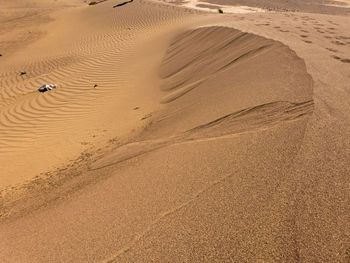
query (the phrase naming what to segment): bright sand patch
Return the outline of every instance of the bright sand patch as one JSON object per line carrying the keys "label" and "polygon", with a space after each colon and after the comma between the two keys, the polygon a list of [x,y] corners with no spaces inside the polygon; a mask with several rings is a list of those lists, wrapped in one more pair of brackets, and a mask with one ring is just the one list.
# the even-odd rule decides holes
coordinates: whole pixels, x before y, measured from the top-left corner
{"label": "bright sand patch", "polygon": [[[209,12],[213,12],[217,13],[219,8],[220,9],[225,13],[238,13],[236,14],[243,13],[265,12],[264,11],[264,10],[260,8],[256,8],[242,5],[237,6],[227,5],[221,5],[213,4],[196,0],[191,0],[187,1],[183,1],[178,3],[182,6],[193,9]],[[170,3],[173,1],[164,1]]]}

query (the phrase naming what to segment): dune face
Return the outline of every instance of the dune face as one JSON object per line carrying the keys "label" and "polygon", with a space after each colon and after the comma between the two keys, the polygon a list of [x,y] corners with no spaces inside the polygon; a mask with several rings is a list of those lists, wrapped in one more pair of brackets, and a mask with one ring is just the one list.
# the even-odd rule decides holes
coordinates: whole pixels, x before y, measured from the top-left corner
{"label": "dune face", "polygon": [[[233,112],[269,103],[276,103],[284,101],[288,103],[308,101],[312,100],[312,79],[307,73],[304,63],[290,50],[278,42],[224,27],[205,27],[184,33],[172,42],[164,58],[161,66],[160,75],[162,79],[161,88],[166,93],[160,102],[169,104],[168,110],[172,110],[179,113],[172,114],[172,118],[179,116],[177,121],[171,120],[172,126],[166,119],[164,127],[175,126],[177,131],[193,128],[194,118],[199,124],[212,121]],[[195,100],[196,106],[192,105]]]}
{"label": "dune face", "polygon": [[[110,262],[255,262],[259,263],[310,262],[350,262],[349,188],[350,182],[350,118],[349,114],[350,44],[348,9],[337,2],[323,1],[234,1],[229,2],[209,1],[208,8],[225,6],[224,14],[195,9],[195,0],[189,10],[182,2],[169,3],[142,0],[126,1],[99,1],[94,5],[81,1],[56,0],[0,1],[0,214],[0,262]],[[37,88],[53,82],[57,88],[41,93]],[[231,4],[248,6],[230,8]]]}
{"label": "dune face", "polygon": [[[143,64],[138,62],[136,53],[142,43],[145,52],[152,56],[158,45],[150,46],[147,34],[154,30],[151,26],[161,19],[159,7],[144,12],[134,5],[121,9],[113,9],[109,3],[102,3],[94,7],[85,5],[81,8],[65,10],[60,9],[55,13],[62,16],[55,21],[43,24],[38,30],[43,32],[43,36],[35,43],[17,42],[27,47],[12,53],[5,47],[2,59],[0,87],[1,102],[0,125],[0,159],[3,169],[0,184],[2,188],[19,183],[63,166],[69,162],[85,156],[85,151],[93,145],[120,137],[145,124],[139,120],[159,105],[152,104],[152,97],[156,96],[152,90],[143,87],[158,84],[154,76],[159,65],[153,64],[162,54],[157,54]],[[56,83],[58,89],[42,94],[37,91],[41,86],[49,83]],[[165,18],[171,20],[177,13],[169,10]],[[138,78],[130,79],[130,75],[139,70]],[[144,21],[140,18],[148,14],[149,19]],[[160,47],[166,41],[165,37],[163,41],[158,41]],[[141,107],[140,111],[133,111],[134,107]],[[142,65],[148,64],[148,68],[144,69]],[[26,75],[20,75],[24,70]],[[104,11],[109,15],[103,16]],[[124,119],[122,125],[120,119]]]}

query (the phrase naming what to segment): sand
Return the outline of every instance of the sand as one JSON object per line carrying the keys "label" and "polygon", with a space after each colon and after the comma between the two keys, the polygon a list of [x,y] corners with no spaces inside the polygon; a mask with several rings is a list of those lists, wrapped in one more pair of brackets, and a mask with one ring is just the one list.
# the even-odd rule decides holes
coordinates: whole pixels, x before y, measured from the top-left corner
{"label": "sand", "polygon": [[[166,262],[350,262],[350,165],[350,115],[350,27],[349,8],[341,3],[312,0],[307,5],[302,1],[238,1],[164,2],[137,0],[115,8],[121,1],[108,0],[91,6],[85,1],[10,1],[0,0],[0,187],[0,262]],[[56,83],[57,89],[44,93],[36,90],[45,83]],[[215,8],[222,8],[224,14],[219,14]]]}

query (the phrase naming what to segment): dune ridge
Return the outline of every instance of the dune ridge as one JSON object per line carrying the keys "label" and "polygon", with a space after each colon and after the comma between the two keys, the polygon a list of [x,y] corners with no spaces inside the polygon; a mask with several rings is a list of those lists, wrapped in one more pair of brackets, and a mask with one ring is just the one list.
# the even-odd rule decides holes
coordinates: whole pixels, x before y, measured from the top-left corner
{"label": "dune ridge", "polygon": [[[159,91],[169,93],[159,99],[161,103],[172,104],[168,106],[168,110],[163,110],[158,113],[154,113],[151,119],[152,124],[131,142],[127,139],[125,145],[122,140],[118,149],[95,163],[89,164],[95,159],[89,154],[80,156],[77,161],[78,166],[82,160],[88,162],[78,172],[73,169],[72,173],[79,177],[86,168],[94,170],[127,160],[135,157],[174,144],[185,143],[195,140],[201,140],[233,135],[239,133],[268,127],[282,121],[294,120],[312,112],[312,100],[310,100],[312,92],[312,81],[309,76],[304,70],[302,62],[288,48],[277,42],[226,27],[213,26],[194,29],[181,34],[172,40],[163,58],[158,73],[161,79]],[[258,70],[261,75],[265,74],[262,69],[268,61],[266,57],[275,57],[282,56],[289,59],[289,63],[294,63],[299,66],[292,70],[285,71],[281,65],[273,64],[274,67],[278,66],[285,75],[292,79],[296,76],[303,79],[302,83],[306,86],[293,91],[296,95],[295,100],[301,102],[277,101],[254,105],[242,110],[238,104],[233,107],[236,111],[232,112],[232,107],[229,102],[224,108],[212,115],[205,108],[210,104],[223,99],[222,95],[227,96],[227,92],[236,93],[235,89],[231,85],[239,82],[239,71],[249,75]],[[211,101],[203,103],[201,107],[196,106],[196,111],[207,111],[206,118],[188,115],[191,120],[196,119],[196,124],[190,122],[186,125],[186,119],[181,120],[183,125],[180,129],[176,129],[177,123],[170,119],[175,119],[177,115],[164,118],[174,108],[189,111],[186,99],[191,96],[201,97],[205,100],[211,97]],[[64,171],[57,169],[62,175],[54,173],[45,179],[36,178],[34,185],[36,192],[46,188],[45,180],[49,180],[53,186],[57,187],[61,184],[70,191],[66,181],[63,177],[72,178],[69,174],[70,169]],[[33,184],[29,181],[24,188],[20,186],[12,190],[7,189],[4,193],[7,207],[14,206],[12,199],[29,199],[32,191],[26,192],[27,185],[31,188]],[[278,92],[276,88],[280,88],[283,95],[287,87],[275,87],[279,83],[275,80],[262,86],[263,92],[273,89],[272,98],[278,98]],[[61,122],[58,118],[54,123],[65,123],[76,118],[69,107],[65,111],[67,115]],[[21,209],[28,210],[19,203],[18,210],[14,209],[11,213],[5,208],[2,214],[4,218],[10,215],[21,214]],[[210,88],[219,78],[225,85],[219,90],[215,91]],[[115,78],[102,74],[104,78],[114,83],[120,78],[120,74]],[[92,95],[98,93],[99,87],[95,90],[91,87],[84,87],[81,92],[89,88]],[[48,134],[48,124],[44,122],[43,134]],[[79,69],[83,64],[77,60],[73,65]],[[12,130],[2,135],[16,137]],[[101,65],[88,63],[93,70]],[[51,113],[44,121],[55,119]],[[256,91],[256,85],[254,81],[250,86]],[[115,59],[112,54],[108,53],[110,61]],[[90,114],[88,110],[79,109],[85,114]],[[213,123],[217,123],[214,130],[210,128]],[[103,82],[105,92],[110,92]],[[195,94],[191,94],[191,89],[196,89]],[[12,143],[7,138],[2,141]],[[38,207],[42,201],[36,200]],[[199,44],[201,48],[197,48],[194,43]],[[17,130],[23,132],[24,126]],[[292,98],[289,93],[285,98]],[[18,128],[19,123],[12,123]],[[99,92],[99,96],[103,98],[103,94]],[[51,109],[56,110],[53,103]],[[36,138],[32,135],[28,140]],[[92,107],[93,100],[88,105]],[[270,117],[264,119],[265,114]],[[170,128],[172,133],[166,132]],[[238,72],[238,81],[235,76]],[[55,129],[56,135],[60,132]],[[84,97],[79,96],[79,101]],[[288,83],[292,87],[294,83]],[[21,138],[22,144],[25,138]],[[258,66],[254,69],[253,64]],[[235,70],[241,67],[240,71]]]}
{"label": "dune ridge", "polygon": [[205,140],[216,140],[222,138],[228,138],[236,134],[246,132],[253,131],[259,129],[265,129],[272,125],[276,125],[280,122],[296,120],[304,116],[312,113],[313,105],[313,100],[299,103],[281,102],[273,102],[253,107],[229,114],[211,122],[196,127],[180,135],[162,139],[134,142],[122,146],[110,154],[106,155],[101,159],[92,164],[92,170],[104,168],[153,151],[173,144],[192,143]]}
{"label": "dune ridge", "polygon": [[[349,92],[348,41],[349,18],[340,7],[329,7],[320,1],[286,3],[276,0],[268,2],[276,7],[276,12],[237,14],[209,13],[154,1],[137,0],[116,8],[112,8],[123,1],[111,0],[92,6],[86,4],[55,10],[60,1],[52,6],[52,21],[38,28],[42,35],[8,51],[13,53],[0,58],[0,108],[1,168],[8,173],[0,178],[0,250],[0,261],[21,262],[266,262],[349,262],[349,196],[350,118],[347,113],[350,106]],[[53,92],[39,94],[34,89],[43,81],[54,81],[59,87]],[[289,11],[293,3],[306,13]],[[35,171],[40,165],[44,171],[41,175]]]}
{"label": "dune ridge", "polygon": [[[132,110],[137,104],[137,92],[135,83],[126,81],[132,71],[136,70],[134,65],[137,59],[135,53],[138,41],[147,40],[147,33],[143,32],[147,30],[155,32],[158,28],[151,28],[164,19],[169,21],[179,13],[169,8],[168,14],[163,17],[163,13],[157,4],[153,4],[153,10],[144,11],[131,5],[126,12],[115,9],[104,18],[109,24],[101,31],[99,25],[99,15],[112,8],[111,3],[106,2],[94,7],[85,6],[71,10],[67,13],[68,19],[62,26],[57,22],[48,23],[46,30],[50,30],[66,26],[65,24],[74,23],[75,27],[70,31],[48,36],[29,46],[29,51],[15,53],[12,60],[2,66],[0,82],[0,132],[0,158],[3,163],[11,163],[15,158],[19,166],[6,165],[6,180],[1,186],[13,184],[48,171],[47,167],[51,162],[51,169],[79,156],[80,152],[86,149],[78,140],[87,145],[93,144],[104,132],[107,140],[117,136],[107,127],[101,126],[101,118],[113,118],[110,112],[114,110],[125,113],[133,119],[138,118]],[[135,105],[128,109],[117,104],[112,98],[127,96],[135,93]],[[54,91],[43,94],[38,94],[37,89],[45,83],[55,83],[59,87]],[[69,140],[71,144],[64,154],[59,153],[56,146],[58,142],[56,138],[60,141]],[[44,164],[40,161],[46,157],[34,149],[45,148],[55,157],[49,158]],[[28,174],[24,174],[16,181],[17,175],[31,162],[35,162],[35,169],[28,169]],[[110,120],[120,133],[127,133],[124,127],[129,125],[122,125]],[[130,86],[130,92],[125,92],[118,87]],[[90,119],[91,123],[90,128],[86,129],[86,122]],[[134,121],[130,121],[129,130],[134,128]],[[148,15],[149,19],[136,19],[144,15]],[[52,50],[52,43],[61,43]],[[50,51],[50,53],[40,53],[41,49]],[[28,158],[35,152],[37,158]],[[129,17],[129,13],[133,13],[134,19]],[[20,71],[25,71],[26,75],[20,75]],[[140,3],[146,7],[149,3]],[[21,155],[11,155],[17,152]],[[70,155],[69,159],[63,155]]]}

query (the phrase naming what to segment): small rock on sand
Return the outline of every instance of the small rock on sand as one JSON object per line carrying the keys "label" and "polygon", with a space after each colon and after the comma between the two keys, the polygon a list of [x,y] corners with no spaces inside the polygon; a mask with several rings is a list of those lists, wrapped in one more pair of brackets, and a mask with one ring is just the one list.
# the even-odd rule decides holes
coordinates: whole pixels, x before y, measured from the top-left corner
{"label": "small rock on sand", "polygon": [[52,89],[58,87],[54,84],[45,84],[39,88],[38,91],[40,92],[44,92],[52,90]]}

